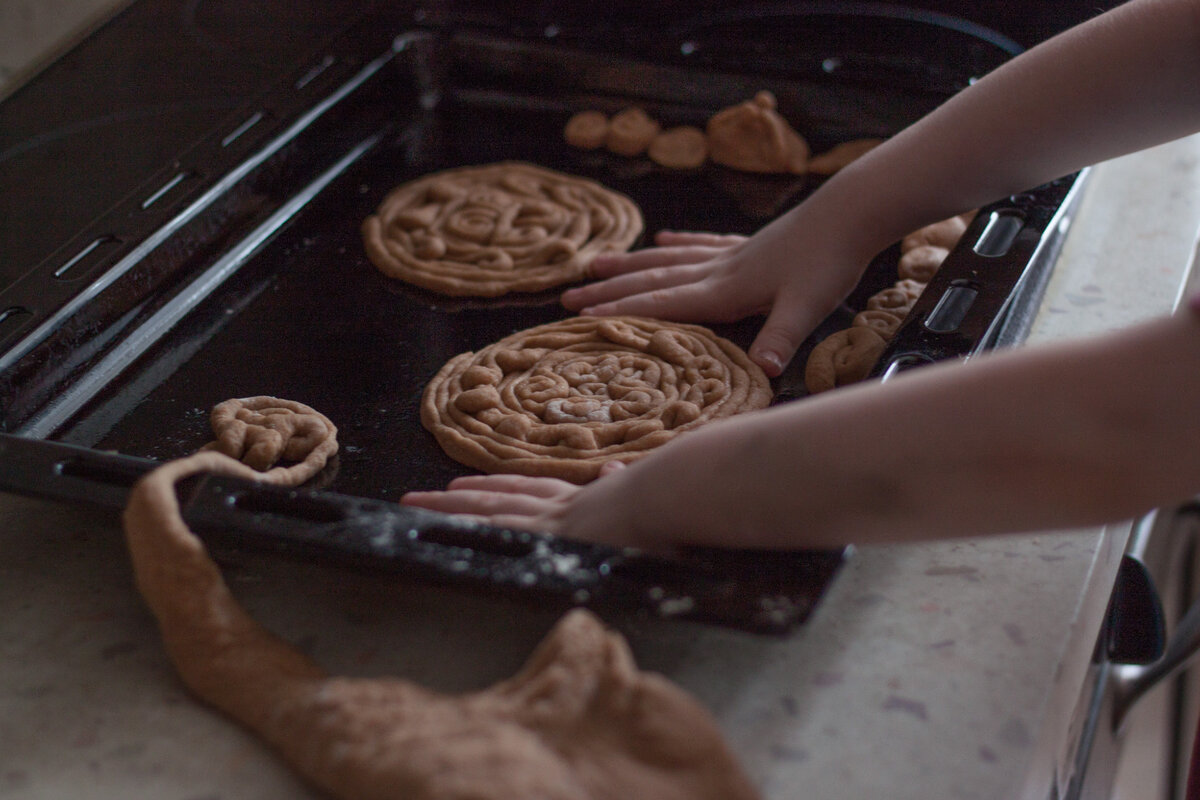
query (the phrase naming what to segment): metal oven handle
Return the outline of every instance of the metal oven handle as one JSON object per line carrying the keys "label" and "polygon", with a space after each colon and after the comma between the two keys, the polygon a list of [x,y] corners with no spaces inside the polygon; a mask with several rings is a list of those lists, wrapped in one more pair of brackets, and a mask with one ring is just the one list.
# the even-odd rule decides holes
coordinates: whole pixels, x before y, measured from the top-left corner
{"label": "metal oven handle", "polygon": [[[1138,700],[1156,686],[1177,674],[1190,663],[1200,650],[1200,599],[1196,599],[1176,625],[1166,644],[1161,657],[1151,663],[1143,665],[1122,665],[1115,672],[1112,730],[1119,731],[1128,713]],[[1175,512],[1181,521],[1200,532],[1200,505],[1191,505]],[[1148,531],[1154,522],[1154,514],[1142,519],[1138,529]]]}

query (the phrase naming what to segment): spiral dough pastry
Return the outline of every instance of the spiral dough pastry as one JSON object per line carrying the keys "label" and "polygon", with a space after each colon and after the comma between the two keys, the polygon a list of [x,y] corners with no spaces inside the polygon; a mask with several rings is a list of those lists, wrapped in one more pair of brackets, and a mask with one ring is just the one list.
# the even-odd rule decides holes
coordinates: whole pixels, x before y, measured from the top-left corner
{"label": "spiral dough pastry", "polygon": [[632,461],[676,436],[716,419],[767,406],[772,396],[767,377],[740,348],[703,327],[632,317],[591,318],[580,316],[521,331],[476,352],[468,352],[451,359],[428,384],[422,402],[422,421],[450,457],[481,471],[557,477],[579,484],[592,480],[609,460]]}
{"label": "spiral dough pastry", "polygon": [[[308,406],[298,402],[267,396],[229,399],[214,406],[210,414],[210,423],[216,439],[200,449],[217,451],[265,474],[266,479],[272,482],[297,485],[315,476],[338,450],[337,429],[327,417]],[[274,466],[280,461],[290,462],[290,466]]]}
{"label": "spiral dough pastry", "polygon": [[583,278],[592,259],[602,252],[627,250],[642,232],[643,219],[634,201],[593,181],[518,162],[445,170],[404,184],[388,193],[374,215],[363,222],[364,245],[371,261],[384,274],[433,291],[452,296],[494,297],[513,292],[536,292]]}

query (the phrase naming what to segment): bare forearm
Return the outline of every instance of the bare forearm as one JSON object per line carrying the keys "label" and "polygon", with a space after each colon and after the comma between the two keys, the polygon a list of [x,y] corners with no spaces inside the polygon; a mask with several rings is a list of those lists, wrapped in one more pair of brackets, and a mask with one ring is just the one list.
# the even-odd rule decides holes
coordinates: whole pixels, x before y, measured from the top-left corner
{"label": "bare forearm", "polygon": [[1194,0],[1136,0],[1048,41],[998,69],[836,176],[818,193],[833,219],[853,218],[854,224],[867,229],[869,256],[914,228],[1032,187],[1103,160],[1177,138],[1200,129],[1200,5]]}
{"label": "bare forearm", "polygon": [[978,359],[977,363],[925,368],[880,386],[864,385],[741,418],[693,434],[583,492],[567,516],[564,532],[598,539],[613,514],[625,516],[613,529],[631,526],[638,544],[679,541],[727,546],[808,547],[1054,528],[1122,518],[1200,491],[1200,383],[1200,322],[1188,315],[1087,342],[1026,350]]}

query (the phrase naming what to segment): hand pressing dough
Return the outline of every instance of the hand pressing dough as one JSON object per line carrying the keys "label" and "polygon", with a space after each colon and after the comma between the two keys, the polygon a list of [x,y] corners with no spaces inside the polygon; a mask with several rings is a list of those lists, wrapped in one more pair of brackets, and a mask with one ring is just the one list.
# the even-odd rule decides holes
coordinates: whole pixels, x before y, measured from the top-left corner
{"label": "hand pressing dough", "polygon": [[479,471],[556,477],[580,484],[594,479],[609,460],[632,461],[681,434],[719,418],[768,406],[772,395],[767,377],[740,348],[703,327],[632,317],[576,317],[524,330],[477,351],[453,357],[433,378],[423,394],[421,420],[450,457]]}
{"label": "hand pressing dough", "polygon": [[776,98],[769,91],[759,91],[752,100],[724,109],[711,117],[706,126],[710,158],[716,163],[736,169],[751,172],[805,174],[810,151],[807,143],[776,110]]}
{"label": "hand pressing dough", "polygon": [[535,292],[582,279],[592,259],[600,253],[626,251],[644,228],[641,212],[632,199],[590,180],[519,162],[453,169],[428,175],[395,188],[385,198],[374,215],[363,221],[364,244],[371,262],[386,275],[440,293],[455,296],[495,297],[512,292]]}
{"label": "hand pressing dough", "polygon": [[813,157],[807,163],[808,172],[820,175],[832,175],[859,158],[882,143],[884,139],[868,138],[848,141],[837,144],[831,149]]}
{"label": "hand pressing dough", "polygon": [[400,679],[361,679],[329,676],[319,665],[253,620],[237,603],[204,547],[182,521],[174,489],[176,481],[199,472],[214,472],[252,479],[276,480],[217,452],[207,451],[163,465],[134,485],[123,520],[138,588],[157,619],[168,655],[186,686],[199,698],[237,721],[271,745],[296,772],[330,796],[350,800],[627,800],[756,800],[757,792],[724,742],[713,718],[693,698],[661,676],[638,671],[625,641],[585,611],[573,611],[561,619],[517,675],[477,693],[445,696]]}

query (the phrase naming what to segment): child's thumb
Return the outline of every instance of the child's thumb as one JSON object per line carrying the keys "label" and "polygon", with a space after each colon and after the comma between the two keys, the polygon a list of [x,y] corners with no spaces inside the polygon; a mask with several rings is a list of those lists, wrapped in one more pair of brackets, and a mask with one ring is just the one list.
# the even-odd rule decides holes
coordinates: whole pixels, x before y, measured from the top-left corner
{"label": "child's thumb", "polygon": [[791,360],[799,346],[819,321],[811,319],[812,314],[801,301],[788,301],[782,298],[776,302],[748,352],[751,359],[760,366],[769,377],[777,377]]}

